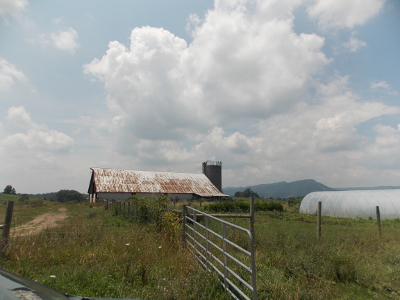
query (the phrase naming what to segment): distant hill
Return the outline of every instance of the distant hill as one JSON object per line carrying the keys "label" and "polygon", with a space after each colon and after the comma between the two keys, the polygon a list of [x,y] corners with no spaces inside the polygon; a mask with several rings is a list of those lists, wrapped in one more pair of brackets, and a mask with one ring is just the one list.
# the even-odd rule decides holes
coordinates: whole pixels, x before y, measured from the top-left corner
{"label": "distant hill", "polygon": [[377,187],[359,187],[351,188],[353,187],[347,188],[336,188],[334,189],[342,191],[351,190],[378,190],[395,189],[400,189],[400,186],[379,186]]}
{"label": "distant hill", "polygon": [[229,187],[223,188],[223,193],[232,196],[238,191],[243,191],[247,188],[249,188],[255,192],[261,197],[283,198],[292,197],[299,197],[307,195],[309,193],[319,191],[333,191],[338,190],[326,186],[312,179],[308,179],[304,180],[301,180],[288,183],[283,181],[283,182],[274,183],[270,184],[261,184],[252,186],[240,187]]}

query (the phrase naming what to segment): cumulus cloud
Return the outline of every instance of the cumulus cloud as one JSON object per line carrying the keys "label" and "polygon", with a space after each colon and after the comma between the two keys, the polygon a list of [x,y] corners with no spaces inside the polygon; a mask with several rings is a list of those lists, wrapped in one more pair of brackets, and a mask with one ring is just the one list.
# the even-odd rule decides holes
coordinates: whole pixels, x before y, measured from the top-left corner
{"label": "cumulus cloud", "polygon": [[40,155],[44,153],[68,153],[72,150],[74,142],[72,138],[63,133],[49,129],[44,125],[40,125],[33,122],[25,108],[21,106],[22,107],[13,107],[9,108],[7,118],[10,122],[26,130],[26,133],[18,133],[6,136],[5,138],[1,140],[0,145],[10,153],[18,154],[30,152]]}
{"label": "cumulus cloud", "polygon": [[10,14],[14,16],[18,15],[20,12],[25,10],[27,5],[28,5],[28,1],[26,0],[0,0],[0,15],[3,15]]}
{"label": "cumulus cloud", "polygon": [[[355,182],[366,178],[372,171],[363,166],[363,161],[371,157],[380,140],[372,142],[357,129],[368,121],[390,114],[398,114],[400,109],[377,102],[366,102],[349,88],[349,76],[325,74],[331,60],[323,53],[324,37],[314,33],[295,33],[294,28],[295,9],[302,5],[309,4],[308,14],[325,27],[350,28],[363,24],[379,11],[384,1],[368,0],[369,5],[356,0],[344,1],[244,1],[217,0],[213,10],[209,10],[203,19],[193,15],[189,19],[193,41],[188,45],[184,40],[161,28],[143,27],[132,30],[129,46],[113,40],[104,56],[84,65],[84,72],[103,83],[107,91],[107,105],[114,115],[109,127],[116,135],[116,151],[127,156],[137,168],[157,166],[157,170],[183,170],[206,159],[224,161],[224,179],[242,185],[251,177],[249,184],[309,178],[344,184],[352,177]],[[352,37],[343,47],[354,52],[365,46],[364,42]]]}
{"label": "cumulus cloud", "polygon": [[100,59],[96,59],[84,66],[84,71],[102,81],[108,91],[107,104],[121,119],[121,133],[123,132],[125,144],[132,140],[125,138],[166,139],[178,140],[184,138],[192,130],[207,130],[214,127],[230,124],[234,119],[255,118],[266,118],[272,114],[288,110],[306,90],[308,85],[313,78],[329,61],[321,51],[325,39],[315,34],[296,34],[293,30],[293,16],[285,11],[268,19],[260,1],[260,10],[252,10],[238,9],[229,2],[216,2],[216,9],[208,12],[203,22],[194,29],[194,41],[189,45],[183,40],[163,29],[147,27],[135,28],[131,34],[131,43],[129,48],[116,41],[110,42],[108,52]]}
{"label": "cumulus cloud", "polygon": [[50,45],[58,49],[72,53],[76,53],[75,52],[79,47],[79,45],[77,41],[78,39],[78,33],[71,27],[66,30],[59,30],[59,31],[55,33],[51,33],[47,35],[43,34],[40,37],[41,43],[45,45]]}
{"label": "cumulus cloud", "polygon": [[3,59],[0,59],[0,90],[4,90],[5,91],[10,90],[11,86],[15,84],[15,81],[19,81],[25,83],[27,82],[27,79],[22,71],[18,70],[14,65]]}
{"label": "cumulus cloud", "polygon": [[362,25],[381,10],[385,0],[313,0],[313,4],[307,9],[309,16],[317,20],[320,25],[324,28],[330,28],[334,27],[351,29],[358,25]]}

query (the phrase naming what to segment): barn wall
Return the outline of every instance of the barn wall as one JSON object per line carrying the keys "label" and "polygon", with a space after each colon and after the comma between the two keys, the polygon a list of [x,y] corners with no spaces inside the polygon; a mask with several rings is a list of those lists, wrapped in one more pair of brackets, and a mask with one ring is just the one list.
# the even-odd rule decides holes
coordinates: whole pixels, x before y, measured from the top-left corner
{"label": "barn wall", "polygon": [[131,197],[132,193],[97,193],[97,197],[98,199],[113,200],[127,200]]}

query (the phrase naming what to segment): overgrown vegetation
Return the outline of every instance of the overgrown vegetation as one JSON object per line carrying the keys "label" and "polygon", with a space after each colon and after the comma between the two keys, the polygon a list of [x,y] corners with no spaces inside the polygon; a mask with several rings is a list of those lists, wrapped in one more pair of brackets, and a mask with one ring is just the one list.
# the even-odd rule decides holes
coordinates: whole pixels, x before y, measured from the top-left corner
{"label": "overgrown vegetation", "polygon": [[[245,212],[249,212],[250,208],[250,204],[249,201],[223,201],[221,202],[204,205],[204,211],[209,212],[241,212],[241,213]],[[267,200],[257,200],[254,204],[255,211],[283,211],[283,205],[277,201]]]}
{"label": "overgrown vegetation", "polygon": [[[1,262],[1,267],[27,277],[65,293],[90,297],[107,297],[153,299],[211,299],[228,299],[216,277],[200,268],[193,260],[192,256],[182,244],[180,239],[171,239],[171,235],[163,230],[157,231],[153,225],[145,226],[133,223],[126,219],[113,216],[101,206],[91,207],[87,204],[69,203],[65,204],[51,203],[46,206],[56,212],[61,206],[68,207],[69,219],[55,229],[47,229],[36,235],[13,237],[6,260]],[[170,224],[169,214],[164,214],[160,222]],[[16,205],[16,215],[20,205]]]}
{"label": "overgrown vegetation", "polygon": [[[53,203],[34,208],[16,203],[14,218],[20,223],[29,219],[27,215],[59,210],[61,206],[68,208],[69,219],[55,229],[48,229],[34,236],[13,237],[7,257],[0,266],[67,293],[92,297],[109,297],[155,299],[229,299],[214,276],[198,267],[192,256],[180,241],[180,223],[176,215],[162,209],[167,201],[159,199],[152,203],[150,199],[137,199],[148,217],[132,224],[131,219],[113,216],[101,206],[91,207],[85,203]],[[400,246],[400,220],[387,220],[382,222],[383,237],[379,238],[375,220],[361,219],[350,219],[323,217],[322,240],[317,241],[316,216],[298,214],[297,200],[285,203],[283,211],[257,211],[256,216],[256,261],[259,299],[398,299],[400,295],[400,255],[398,250]],[[248,220],[228,219],[230,221],[248,229]],[[5,207],[0,206],[0,218]]]}

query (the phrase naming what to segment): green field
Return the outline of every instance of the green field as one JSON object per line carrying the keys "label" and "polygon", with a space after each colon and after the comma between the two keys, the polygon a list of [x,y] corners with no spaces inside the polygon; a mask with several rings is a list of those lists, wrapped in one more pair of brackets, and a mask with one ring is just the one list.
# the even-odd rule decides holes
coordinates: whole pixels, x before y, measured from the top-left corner
{"label": "green field", "polygon": [[[154,299],[229,299],[214,275],[201,269],[181,242],[179,230],[175,235],[152,224],[141,226],[115,216],[101,206],[92,207],[88,204],[64,204],[48,203],[41,207],[16,204],[14,220],[28,220],[43,212],[56,211],[61,207],[66,207],[70,217],[57,227],[45,230],[34,236],[14,236],[5,260],[1,261],[0,266],[70,294],[91,297],[108,297]],[[297,207],[286,207],[284,212],[256,212],[256,258],[258,294],[260,299],[399,299],[400,293],[400,220],[384,221],[382,225],[382,237],[379,237],[375,220],[355,220],[323,217],[322,241],[317,241],[316,216],[306,216],[296,213]],[[229,219],[230,221],[248,228],[248,220]],[[3,218],[5,206],[0,206],[0,218]]]}
{"label": "green field", "polygon": [[0,204],[2,204],[8,201],[13,201],[17,202],[20,197],[21,196],[15,195],[0,193]]}

